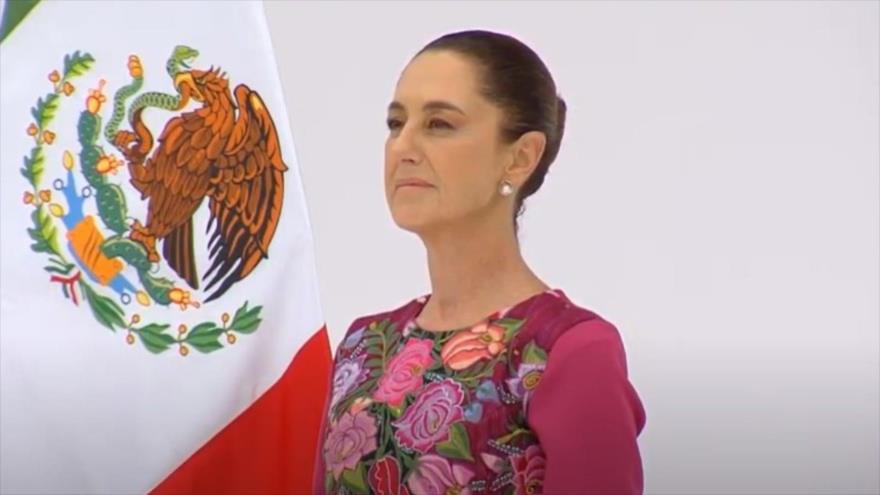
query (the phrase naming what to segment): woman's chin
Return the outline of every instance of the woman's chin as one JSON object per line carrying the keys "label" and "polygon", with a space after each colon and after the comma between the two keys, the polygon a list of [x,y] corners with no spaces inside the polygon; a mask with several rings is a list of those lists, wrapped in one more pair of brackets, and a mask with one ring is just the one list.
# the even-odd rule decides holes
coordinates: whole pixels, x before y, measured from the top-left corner
{"label": "woman's chin", "polygon": [[404,230],[418,233],[426,229],[430,224],[431,215],[419,208],[415,207],[400,207],[392,210],[392,217],[397,226]]}
{"label": "woman's chin", "polygon": [[404,230],[411,231],[409,232],[417,233],[424,229],[424,222],[416,217],[405,216],[392,216],[397,226]]}

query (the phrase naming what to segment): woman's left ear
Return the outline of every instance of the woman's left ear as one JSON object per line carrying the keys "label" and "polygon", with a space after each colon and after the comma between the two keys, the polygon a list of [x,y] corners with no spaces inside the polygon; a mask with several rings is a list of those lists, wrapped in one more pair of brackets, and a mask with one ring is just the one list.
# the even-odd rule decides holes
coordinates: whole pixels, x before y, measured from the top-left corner
{"label": "woman's left ear", "polygon": [[545,134],[539,131],[529,131],[520,136],[512,145],[512,158],[505,170],[505,177],[512,182],[519,188],[528,178],[537,166],[543,154],[546,144],[546,138]]}

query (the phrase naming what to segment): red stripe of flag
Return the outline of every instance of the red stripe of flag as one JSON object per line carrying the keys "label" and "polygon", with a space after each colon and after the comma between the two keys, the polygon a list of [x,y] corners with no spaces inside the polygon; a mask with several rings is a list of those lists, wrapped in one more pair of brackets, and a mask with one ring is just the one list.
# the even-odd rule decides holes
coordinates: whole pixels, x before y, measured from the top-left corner
{"label": "red stripe of flag", "polygon": [[218,433],[151,491],[151,495],[190,494],[310,494],[314,465],[314,457],[331,373],[332,359],[326,327],[321,327],[298,352],[282,377],[248,408]]}

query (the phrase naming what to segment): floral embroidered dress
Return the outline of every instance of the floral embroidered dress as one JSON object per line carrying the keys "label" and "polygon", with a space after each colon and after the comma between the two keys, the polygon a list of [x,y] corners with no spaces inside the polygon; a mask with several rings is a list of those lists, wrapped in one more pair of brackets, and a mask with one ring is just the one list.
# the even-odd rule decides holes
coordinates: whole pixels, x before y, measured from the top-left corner
{"label": "floral embroidered dress", "polygon": [[473,327],[438,332],[421,330],[414,322],[430,296],[420,297],[395,310],[355,319],[337,351],[329,400],[320,436],[314,482],[314,493],[341,494],[532,494],[643,493],[641,460],[636,439],[645,425],[645,411],[627,376],[625,352],[616,328],[596,314],[572,303],[561,290],[552,289],[495,312]]}

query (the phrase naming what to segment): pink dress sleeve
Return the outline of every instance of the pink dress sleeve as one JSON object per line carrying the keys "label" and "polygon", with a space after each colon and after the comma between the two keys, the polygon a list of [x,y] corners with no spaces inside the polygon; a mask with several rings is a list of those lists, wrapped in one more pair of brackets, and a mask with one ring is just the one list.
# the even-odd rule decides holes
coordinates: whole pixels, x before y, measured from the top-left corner
{"label": "pink dress sleeve", "polygon": [[628,380],[625,353],[618,331],[613,325],[603,319],[595,319],[575,325],[559,337],[548,354],[547,366],[529,404],[528,421],[538,438],[546,456],[544,492],[549,495],[576,494],[643,494],[643,472],[637,437],[645,425],[645,413],[638,395]]}

